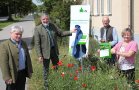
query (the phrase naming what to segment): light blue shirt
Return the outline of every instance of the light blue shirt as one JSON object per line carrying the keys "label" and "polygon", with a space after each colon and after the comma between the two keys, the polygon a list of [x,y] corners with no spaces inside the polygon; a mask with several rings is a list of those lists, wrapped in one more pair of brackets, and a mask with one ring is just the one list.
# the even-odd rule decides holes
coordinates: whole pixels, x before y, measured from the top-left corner
{"label": "light blue shirt", "polygon": [[112,46],[114,46],[117,42],[118,44],[118,35],[116,30],[117,29],[113,27],[113,33],[112,31],[113,41],[109,42],[111,45]]}
{"label": "light blue shirt", "polygon": [[21,42],[20,40],[18,44],[15,40],[11,39],[14,44],[18,46],[19,52],[19,68],[18,66],[19,70],[21,70],[25,69],[25,60],[26,62],[25,54],[24,50],[21,44]]}
{"label": "light blue shirt", "polygon": [[21,41],[18,45],[19,53],[19,70],[21,70],[25,69],[25,63],[26,59],[25,56],[25,52],[21,44]]}

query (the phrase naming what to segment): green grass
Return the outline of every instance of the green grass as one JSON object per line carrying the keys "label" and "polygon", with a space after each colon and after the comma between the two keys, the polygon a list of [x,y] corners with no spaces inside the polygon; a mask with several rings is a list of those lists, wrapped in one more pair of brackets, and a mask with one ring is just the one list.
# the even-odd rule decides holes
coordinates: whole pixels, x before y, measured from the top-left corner
{"label": "green grass", "polygon": [[11,21],[6,20],[8,21],[0,21],[0,32],[2,29],[3,28],[9,25],[20,21],[22,19],[18,17],[16,18],[12,18],[15,20]]}
{"label": "green grass", "polygon": [[0,32],[2,29],[3,28],[15,22],[7,21],[1,21],[0,24]]}

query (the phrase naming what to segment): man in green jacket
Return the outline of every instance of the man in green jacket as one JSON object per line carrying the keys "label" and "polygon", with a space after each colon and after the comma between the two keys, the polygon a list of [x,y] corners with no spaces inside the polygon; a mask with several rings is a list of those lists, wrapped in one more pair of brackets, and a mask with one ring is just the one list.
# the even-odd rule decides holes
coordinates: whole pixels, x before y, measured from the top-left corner
{"label": "man in green jacket", "polygon": [[57,68],[57,67],[59,60],[58,56],[59,54],[57,42],[57,36],[63,37],[64,36],[68,36],[72,35],[73,32],[75,32],[75,29],[74,29],[70,31],[65,31],[63,32],[56,27],[53,23],[49,22],[49,16],[47,14],[43,14],[41,17],[41,24],[37,26],[36,25],[35,32],[35,36],[34,34],[35,41],[34,41],[35,43],[35,47],[38,57],[39,62],[42,62],[43,64],[44,78],[44,82],[45,90],[49,89],[48,88],[48,82],[47,80],[49,68],[50,60],[51,60],[53,65]]}
{"label": "man in green jacket", "polygon": [[5,82],[6,86],[6,90],[25,90],[25,87],[26,77],[30,78],[31,77],[33,72],[32,67],[31,60],[28,50],[28,48],[25,42],[21,39],[23,31],[23,28],[20,26],[12,26],[11,29],[11,33],[10,31],[11,37],[11,38],[7,40],[2,42],[0,45],[0,65],[2,73],[3,79]]}

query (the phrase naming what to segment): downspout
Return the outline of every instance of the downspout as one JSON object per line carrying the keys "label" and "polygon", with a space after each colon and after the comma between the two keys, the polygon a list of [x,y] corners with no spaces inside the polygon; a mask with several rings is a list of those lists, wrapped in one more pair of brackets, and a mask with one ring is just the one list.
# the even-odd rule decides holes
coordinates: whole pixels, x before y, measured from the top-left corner
{"label": "downspout", "polygon": [[134,0],[129,0],[129,10],[130,8],[129,13],[130,16],[129,17],[129,26],[131,29],[133,33],[133,40],[134,38]]}

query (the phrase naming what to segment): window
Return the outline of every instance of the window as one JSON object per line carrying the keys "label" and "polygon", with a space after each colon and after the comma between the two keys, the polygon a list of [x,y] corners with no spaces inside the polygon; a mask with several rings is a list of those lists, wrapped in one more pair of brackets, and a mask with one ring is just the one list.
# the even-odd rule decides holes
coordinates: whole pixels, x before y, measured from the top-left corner
{"label": "window", "polygon": [[112,1],[110,0],[101,0],[101,15],[112,15]]}
{"label": "window", "polygon": [[88,3],[89,3],[91,8],[90,7],[91,13],[91,15],[96,16],[102,15],[102,16],[106,15],[110,15],[108,16],[112,15],[112,0],[89,0]]}
{"label": "window", "polygon": [[90,0],[91,11],[91,15],[96,16],[98,16],[100,12],[99,11],[99,0]]}

